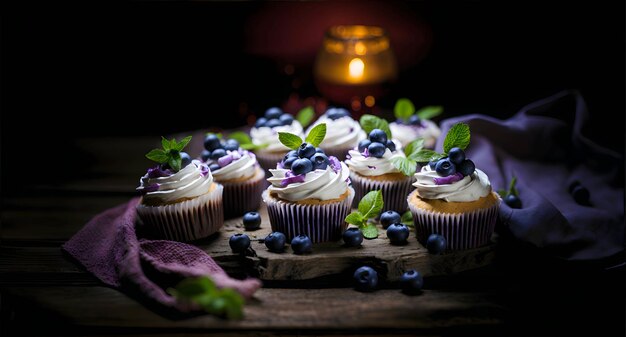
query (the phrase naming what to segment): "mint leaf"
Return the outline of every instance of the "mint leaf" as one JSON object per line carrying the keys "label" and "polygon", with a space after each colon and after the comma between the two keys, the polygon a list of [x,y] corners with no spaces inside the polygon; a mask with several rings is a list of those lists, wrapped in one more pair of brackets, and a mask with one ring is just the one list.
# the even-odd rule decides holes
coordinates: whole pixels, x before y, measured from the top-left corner
{"label": "mint leaf", "polygon": [[378,117],[373,115],[365,114],[360,119],[360,124],[364,131],[368,134],[374,129],[380,129],[384,131],[389,139],[392,139],[392,135],[387,121]]}
{"label": "mint leaf", "polygon": [[515,197],[519,197],[519,195],[516,186],[517,178],[514,176],[513,176],[509,185],[508,195],[509,194],[511,194],[517,196]]}
{"label": "mint leaf", "polygon": [[309,125],[313,119],[315,114],[313,107],[309,106],[307,106],[299,111],[296,116],[296,120],[304,127],[305,127]]}
{"label": "mint leaf", "polygon": [[223,137],[221,133],[218,133],[208,132],[204,135],[209,135],[213,134],[214,135],[219,139],[221,140]]}
{"label": "mint leaf", "polygon": [[318,147],[324,139],[327,129],[325,122],[317,125],[311,129],[306,137],[305,141],[312,144],[314,147]]}
{"label": "mint leaf", "polygon": [[369,239],[374,239],[378,237],[378,229],[375,225],[371,224],[367,224],[360,227],[360,228],[363,234],[364,238]]}
{"label": "mint leaf", "polygon": [[182,163],[182,159],[179,153],[178,153],[174,155],[170,155],[168,159],[168,165],[176,172],[178,172],[181,168]]}
{"label": "mint leaf", "polygon": [[180,301],[187,301],[196,303],[209,313],[220,316],[232,319],[238,319],[243,317],[243,309],[244,301],[240,294],[230,288],[218,289],[210,278],[204,276],[195,278],[188,278],[182,281],[174,288],[168,288],[166,292],[173,296]]}
{"label": "mint leaf", "polygon": [[428,162],[432,160],[438,160],[445,157],[445,155],[443,154],[438,153],[432,150],[427,149],[423,149],[417,153],[410,156],[410,160],[411,159],[419,163],[423,163]]}
{"label": "mint leaf", "polygon": [[406,211],[401,217],[401,222],[406,225],[412,227],[414,227],[413,218],[412,214],[410,211]]}
{"label": "mint leaf", "polygon": [[497,192],[503,200],[507,195],[507,191],[503,189],[499,189]]}
{"label": "mint leaf", "polygon": [[408,158],[402,157],[395,157],[391,159],[391,162],[394,166],[396,168],[400,171],[406,176],[410,176],[416,172],[417,166],[416,162],[415,161]]}
{"label": "mint leaf", "polygon": [[174,149],[178,151],[181,151],[188,145],[192,138],[192,136],[188,136],[184,138],[179,142],[177,144],[175,139],[172,139],[171,143],[170,144],[172,149]]}
{"label": "mint leaf", "polygon": [[382,194],[381,190],[375,190],[367,193],[360,201],[358,205],[358,210],[362,215],[364,219],[369,219],[378,216],[384,205]]}
{"label": "mint leaf", "polygon": [[358,212],[353,212],[346,216],[345,221],[346,222],[353,225],[360,226],[362,225],[363,221],[364,221],[363,216],[360,212],[356,211]]}
{"label": "mint leaf", "polygon": [[147,158],[158,163],[164,163],[168,161],[169,159],[168,155],[166,154],[164,150],[160,149],[153,149],[145,155],[146,157]]}
{"label": "mint leaf", "polygon": [[464,151],[469,144],[470,140],[470,130],[468,125],[463,123],[457,123],[449,130],[444,141],[443,149],[444,153],[448,153],[453,147],[457,147],[463,149]]}
{"label": "mint leaf", "polygon": [[239,131],[231,133],[227,136],[231,139],[232,139],[236,140],[240,145],[245,144],[249,144],[253,143],[249,135],[244,132]]}
{"label": "mint leaf", "polygon": [[396,118],[401,119],[405,121],[408,120],[409,117],[414,114],[415,110],[415,106],[413,104],[409,99],[405,98],[399,98],[394,107],[394,113]]}
{"label": "mint leaf", "polygon": [[426,106],[417,111],[417,114],[420,119],[424,120],[428,120],[439,115],[443,113],[443,107],[441,106]]}
{"label": "mint leaf", "polygon": [[417,139],[411,142],[405,147],[404,152],[407,158],[411,158],[411,156],[414,156],[422,150],[424,142],[424,138],[417,138]]}
{"label": "mint leaf", "polygon": [[298,148],[302,143],[302,139],[298,136],[290,133],[284,132],[279,132],[279,140],[282,144],[291,149],[294,150],[298,149]]}
{"label": "mint leaf", "polygon": [[249,144],[240,144],[240,147],[245,150],[257,150],[267,148],[265,147],[269,146],[269,143],[265,143],[257,145],[258,144],[251,143],[247,143]]}
{"label": "mint leaf", "polygon": [[162,140],[161,141],[163,149],[163,150],[168,151],[171,147],[170,141],[166,139],[166,138],[162,136]]}

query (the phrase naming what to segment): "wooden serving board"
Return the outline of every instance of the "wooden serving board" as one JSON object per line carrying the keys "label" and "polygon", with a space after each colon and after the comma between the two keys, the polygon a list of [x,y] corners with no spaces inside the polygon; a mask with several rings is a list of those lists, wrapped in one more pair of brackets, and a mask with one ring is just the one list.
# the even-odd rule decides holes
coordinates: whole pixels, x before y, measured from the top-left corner
{"label": "wooden serving board", "polygon": [[[436,276],[453,274],[489,265],[495,258],[494,243],[474,249],[458,251],[449,251],[441,255],[432,255],[416,240],[413,230],[410,235],[408,244],[401,246],[390,245],[384,229],[379,225],[379,235],[377,239],[364,240],[361,247],[344,247],[342,241],[318,244],[314,244],[312,253],[304,255],[295,255],[289,246],[281,253],[270,252],[261,241],[271,230],[266,208],[263,204],[259,210],[262,220],[261,228],[254,231],[245,231],[241,217],[227,220],[220,232],[207,239],[196,244],[202,248],[231,274],[245,274],[273,281],[328,279],[352,279],[346,277],[352,274],[356,268],[365,265],[373,266],[385,280],[393,282],[398,280],[405,270],[416,269],[424,276]],[[234,233],[246,233],[252,241],[251,247],[257,256],[243,256],[232,252],[227,241]]]}

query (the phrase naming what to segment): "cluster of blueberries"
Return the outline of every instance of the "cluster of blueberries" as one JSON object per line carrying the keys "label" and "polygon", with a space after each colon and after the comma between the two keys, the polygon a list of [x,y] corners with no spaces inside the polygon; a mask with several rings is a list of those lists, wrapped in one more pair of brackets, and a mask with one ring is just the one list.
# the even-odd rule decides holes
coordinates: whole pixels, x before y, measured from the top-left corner
{"label": "cluster of blueberries", "polygon": [[[366,266],[359,267],[354,273],[353,277],[355,281],[355,287],[357,291],[368,292],[373,291],[377,288],[379,280],[378,279],[378,273],[372,267]],[[400,279],[400,285],[404,293],[413,295],[419,293],[423,286],[423,276],[417,270],[412,269],[404,272]]]}
{"label": "cluster of blueberries", "polygon": [[255,128],[266,127],[271,128],[281,126],[287,126],[292,124],[294,120],[293,116],[287,113],[283,112],[280,108],[276,107],[272,107],[265,111],[264,117],[258,118],[255,124]]}
{"label": "cluster of blueberries", "polygon": [[396,147],[394,142],[390,139],[389,139],[384,131],[380,129],[373,129],[369,134],[368,139],[365,139],[359,142],[358,147],[358,152],[364,153],[367,148],[369,155],[378,158],[382,158],[387,148],[392,152],[396,151]]}
{"label": "cluster of blueberries", "polygon": [[223,142],[214,134],[208,134],[204,140],[204,149],[201,153],[201,157],[203,161],[214,160],[212,161],[216,161],[209,166],[210,170],[213,171],[220,169],[220,165],[216,163],[218,159],[227,155],[227,151],[237,151],[240,145],[238,141],[234,139],[228,139]]}
{"label": "cluster of blueberries", "polygon": [[329,159],[322,149],[314,147],[312,144],[306,142],[301,144],[297,150],[292,150],[285,155],[282,162],[282,166],[287,169],[289,169],[296,175],[304,174],[318,169],[325,170],[330,163]]}
{"label": "cluster of blueberries", "polygon": [[414,114],[409,117],[409,118],[405,120],[400,118],[396,120],[396,123],[400,124],[409,125],[414,125],[418,126],[421,125],[421,120],[417,114]]}
{"label": "cluster of blueberries", "polygon": [[328,118],[332,120],[336,120],[345,117],[350,116],[350,115],[349,111],[343,108],[336,108],[332,107],[327,110],[325,114]]}
{"label": "cluster of blueberries", "polygon": [[465,153],[462,149],[455,147],[448,152],[448,156],[441,159],[437,161],[430,161],[429,165],[431,169],[436,171],[437,174],[443,177],[449,176],[454,174],[459,173],[465,176],[471,175],[475,170],[475,165],[473,161],[466,159]]}

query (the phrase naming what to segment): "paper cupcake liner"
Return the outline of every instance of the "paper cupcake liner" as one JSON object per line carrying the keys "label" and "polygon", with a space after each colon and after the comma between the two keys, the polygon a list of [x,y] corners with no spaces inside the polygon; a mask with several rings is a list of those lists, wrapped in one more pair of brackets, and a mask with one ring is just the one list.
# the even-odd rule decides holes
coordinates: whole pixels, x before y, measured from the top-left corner
{"label": "paper cupcake liner", "polygon": [[[495,202],[493,206],[464,213],[440,213],[427,210],[421,209],[410,203],[409,206],[413,217],[416,234],[418,241],[425,245],[428,238],[431,234],[441,234],[446,240],[448,250],[460,250],[473,248],[481,246],[489,242],[494,231],[496,222],[498,216],[499,202]],[[413,193],[408,199],[409,200],[413,197]]]}
{"label": "paper cupcake liner", "polygon": [[351,205],[355,194],[353,189],[349,188],[349,195],[343,200],[333,203],[317,205],[301,204],[290,203],[278,199],[269,195],[269,190],[263,191],[263,200],[267,205],[272,231],[278,231],[284,233],[289,243],[296,235],[304,234],[310,237],[313,243],[336,241],[340,239],[347,226],[345,218],[349,213],[351,209]]}
{"label": "paper cupcake liner", "polygon": [[369,192],[375,190],[382,190],[384,206],[382,211],[393,210],[401,214],[405,212],[408,208],[407,201],[407,197],[414,188],[412,185],[414,177],[406,177],[404,180],[396,181],[391,180],[387,181],[382,181],[370,179],[352,172],[351,171],[350,176],[355,193],[353,207],[357,208],[361,198]]}
{"label": "paper cupcake liner", "polygon": [[287,151],[281,152],[275,153],[277,152],[267,152],[259,151],[255,152],[257,160],[262,168],[266,171],[270,169],[275,169],[278,162],[282,160],[287,153]]}
{"label": "paper cupcake liner", "polygon": [[255,175],[247,181],[235,182],[219,182],[224,186],[223,199],[224,214],[226,218],[238,216],[242,216],[244,213],[257,210],[259,208],[261,200],[261,194],[266,187],[265,176],[265,171],[258,169]]}
{"label": "paper cupcake liner", "polygon": [[164,239],[184,242],[191,241],[207,237],[216,232],[221,228],[224,222],[223,205],[222,195],[223,191],[223,185],[217,184],[216,188],[212,191],[203,195],[190,200],[168,205],[156,206],[151,206],[139,204],[137,208],[138,215],[146,227],[160,237]]}

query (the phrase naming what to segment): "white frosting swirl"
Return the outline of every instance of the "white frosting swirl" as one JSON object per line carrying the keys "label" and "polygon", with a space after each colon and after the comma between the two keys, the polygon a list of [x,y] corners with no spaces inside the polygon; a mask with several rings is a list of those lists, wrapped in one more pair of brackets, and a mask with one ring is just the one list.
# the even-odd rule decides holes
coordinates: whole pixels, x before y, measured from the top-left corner
{"label": "white frosting swirl", "polygon": [[325,137],[320,146],[322,149],[339,147],[340,148],[349,148],[357,146],[359,141],[365,139],[367,136],[360,126],[359,122],[354,120],[349,116],[342,117],[335,120],[333,120],[325,115],[322,115],[316,122],[307,129],[307,133],[315,126],[322,123],[326,123],[327,127]]}
{"label": "white frosting swirl", "polygon": [[387,148],[382,158],[378,158],[373,156],[366,157],[356,149],[351,150],[349,151],[350,159],[346,160],[346,163],[352,171],[364,176],[377,176],[389,173],[396,173],[400,172],[391,162],[391,158],[401,157],[405,157],[404,153],[399,149],[393,153]]}
{"label": "white frosting swirl", "polygon": [[434,149],[437,139],[441,135],[441,131],[437,125],[437,124],[429,120],[421,120],[422,126],[414,125],[407,125],[395,122],[389,124],[393,137],[399,141],[402,145],[404,147],[417,138],[424,138],[424,147]]}
{"label": "white frosting swirl", "polygon": [[491,187],[490,182],[487,176],[483,171],[476,169],[474,173],[465,177],[457,182],[450,184],[436,185],[433,178],[442,178],[426,164],[421,171],[415,174],[417,181],[412,185],[416,187],[419,196],[425,199],[441,199],[450,202],[469,202],[478,200],[479,198],[487,196],[491,191]]}
{"label": "white frosting swirl", "polygon": [[[248,177],[255,176],[257,160],[247,151],[243,151],[241,158],[234,160],[226,166],[222,167],[218,170],[212,172],[215,179],[217,182]],[[226,152],[230,154],[231,150]]]}
{"label": "white frosting swirl", "polygon": [[291,125],[283,126],[278,126],[273,128],[267,127],[262,127],[258,128],[254,127],[250,130],[250,135],[254,144],[258,145],[269,144],[263,151],[272,152],[288,151],[289,149],[281,143],[278,138],[278,132],[286,132],[291,133],[303,138],[303,127],[298,121],[294,120]]}
{"label": "white frosting swirl", "polygon": [[178,172],[166,177],[158,177],[150,178],[147,174],[140,178],[140,187],[137,188],[138,191],[148,191],[143,195],[144,203],[151,204],[163,204],[170,203],[183,198],[193,198],[207,193],[210,189],[213,182],[213,178],[207,165],[198,160],[194,160],[189,164]]}
{"label": "white frosting swirl", "polygon": [[289,170],[285,169],[270,169],[271,177],[267,179],[271,184],[269,188],[270,193],[276,193],[279,198],[293,202],[308,199],[326,200],[337,199],[347,191],[348,187],[349,170],[344,163],[341,163],[341,171],[336,173],[330,165],[324,170],[315,170],[306,174],[304,178],[304,182],[298,183],[292,183],[282,188],[281,183]]}

